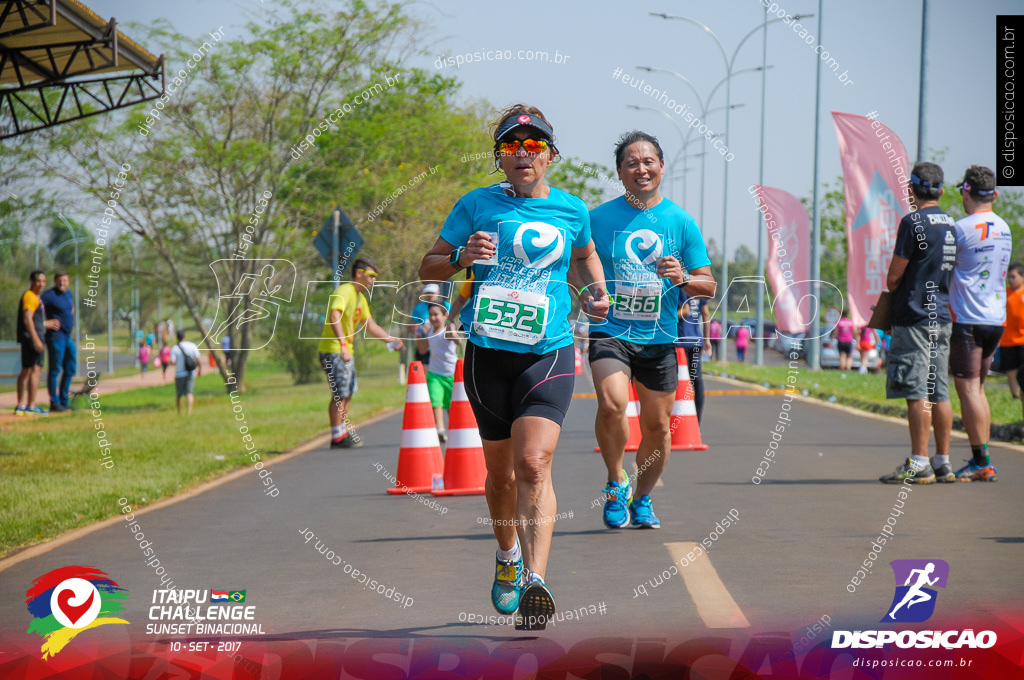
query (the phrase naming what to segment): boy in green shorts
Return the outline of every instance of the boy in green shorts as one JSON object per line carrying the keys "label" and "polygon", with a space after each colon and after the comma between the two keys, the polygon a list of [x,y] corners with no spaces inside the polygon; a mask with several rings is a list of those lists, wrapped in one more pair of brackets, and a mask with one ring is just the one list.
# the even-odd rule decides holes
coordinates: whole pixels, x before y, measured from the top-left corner
{"label": "boy in green shorts", "polygon": [[450,407],[456,363],[458,359],[458,348],[462,343],[461,338],[447,339],[445,331],[448,315],[445,305],[438,303],[430,303],[428,314],[429,330],[425,333],[422,327],[417,327],[417,351],[421,353],[430,352],[429,366],[427,372],[427,383],[439,438],[442,443],[446,441],[445,415]]}

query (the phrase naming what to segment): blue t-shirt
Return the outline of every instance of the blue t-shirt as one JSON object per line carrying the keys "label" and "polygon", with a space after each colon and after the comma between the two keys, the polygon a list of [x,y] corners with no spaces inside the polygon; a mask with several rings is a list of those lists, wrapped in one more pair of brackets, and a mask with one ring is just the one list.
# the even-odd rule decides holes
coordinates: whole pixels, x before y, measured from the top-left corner
{"label": "blue t-shirt", "polygon": [[591,322],[591,334],[603,334],[641,345],[674,343],[677,336],[679,289],[671,281],[656,276],[657,262],[661,257],[674,256],[687,271],[711,265],[701,233],[694,219],[686,211],[666,198],[645,212],[628,204],[625,197],[619,197],[596,208],[590,212],[593,239],[604,270],[608,289],[615,300],[605,322]]}
{"label": "blue t-shirt", "polygon": [[683,347],[702,347],[704,342],[702,313],[708,302],[706,298],[690,298],[685,291],[680,291],[680,308],[689,301],[690,314],[678,320],[676,345]]}
{"label": "blue t-shirt", "polygon": [[58,319],[60,323],[60,329],[56,331],[46,330],[46,335],[50,336],[55,333],[59,333],[65,336],[70,336],[74,325],[74,300],[70,288],[61,294],[54,288],[46,290],[40,297],[45,307],[45,315],[47,320]]}
{"label": "blue t-shirt", "polygon": [[551,186],[548,198],[521,198],[507,196],[502,183],[474,190],[460,198],[446,220],[439,236],[454,246],[464,246],[473,232],[482,231],[497,235],[497,250],[493,265],[473,264],[473,294],[459,317],[469,333],[469,340],[477,346],[514,352],[544,354],[573,344],[568,316],[572,307],[571,290],[566,278],[573,247],[585,247],[591,240],[590,219],[586,204],[580,199]]}

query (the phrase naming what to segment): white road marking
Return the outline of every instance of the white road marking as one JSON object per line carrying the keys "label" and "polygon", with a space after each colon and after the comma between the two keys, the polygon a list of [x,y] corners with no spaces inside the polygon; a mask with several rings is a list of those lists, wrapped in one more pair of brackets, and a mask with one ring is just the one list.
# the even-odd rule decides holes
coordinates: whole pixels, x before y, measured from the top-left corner
{"label": "white road marking", "polygon": [[[688,559],[687,555],[698,548],[697,542],[671,542],[665,544],[684,581],[686,587],[697,608],[698,613],[708,628],[748,628],[750,624],[722,582],[710,560],[706,551],[692,560]],[[687,562],[686,566],[679,566],[685,558]]]}

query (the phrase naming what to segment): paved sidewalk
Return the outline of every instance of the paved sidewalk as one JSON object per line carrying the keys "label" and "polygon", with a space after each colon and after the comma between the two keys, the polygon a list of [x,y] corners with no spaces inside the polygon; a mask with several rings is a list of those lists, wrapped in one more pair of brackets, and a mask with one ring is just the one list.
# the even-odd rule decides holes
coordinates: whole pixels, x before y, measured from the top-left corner
{"label": "paved sidewalk", "polygon": [[[141,388],[165,385],[173,388],[174,383],[172,373],[168,371],[166,384],[162,380],[160,369],[151,369],[144,377],[139,373],[128,376],[112,378],[101,377],[99,382],[98,389],[99,394],[105,395],[117,392]],[[0,394],[0,423],[15,419],[14,410],[17,405],[17,392]],[[49,408],[49,396],[44,383],[42,384],[37,395],[37,404],[44,408]],[[76,376],[72,386],[73,391],[79,390],[84,382],[84,376]],[[87,403],[82,401],[79,405]]]}

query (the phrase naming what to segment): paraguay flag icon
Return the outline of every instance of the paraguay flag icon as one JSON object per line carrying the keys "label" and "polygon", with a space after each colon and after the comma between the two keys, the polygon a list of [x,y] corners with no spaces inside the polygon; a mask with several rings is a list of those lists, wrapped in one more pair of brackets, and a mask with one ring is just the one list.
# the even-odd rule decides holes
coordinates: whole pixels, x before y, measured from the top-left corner
{"label": "paraguay flag icon", "polygon": [[33,618],[26,633],[41,635],[44,639],[41,649],[44,660],[57,654],[78,634],[105,624],[128,624],[128,620],[108,615],[124,610],[123,602],[130,595],[104,572],[94,567],[68,566],[54,570],[35,579],[26,596],[27,609]]}

